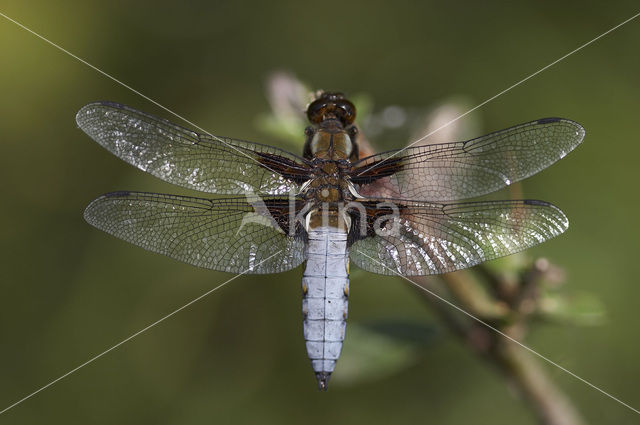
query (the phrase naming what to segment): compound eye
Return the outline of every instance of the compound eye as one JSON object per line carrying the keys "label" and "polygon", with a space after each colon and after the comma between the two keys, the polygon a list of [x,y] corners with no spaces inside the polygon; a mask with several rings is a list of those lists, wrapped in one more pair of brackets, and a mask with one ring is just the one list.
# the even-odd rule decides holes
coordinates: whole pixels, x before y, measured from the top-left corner
{"label": "compound eye", "polygon": [[313,123],[318,124],[323,121],[327,108],[327,100],[322,97],[312,102],[309,106],[308,105],[307,114],[309,121]]}
{"label": "compound eye", "polygon": [[335,103],[339,110],[339,117],[343,123],[343,124],[348,125],[353,123],[356,115],[355,110],[355,106],[351,102],[346,99],[342,99]]}
{"label": "compound eye", "polygon": [[307,116],[310,122],[316,124],[320,123],[322,120],[321,112],[320,114],[318,110],[312,110],[310,106],[307,111]]}

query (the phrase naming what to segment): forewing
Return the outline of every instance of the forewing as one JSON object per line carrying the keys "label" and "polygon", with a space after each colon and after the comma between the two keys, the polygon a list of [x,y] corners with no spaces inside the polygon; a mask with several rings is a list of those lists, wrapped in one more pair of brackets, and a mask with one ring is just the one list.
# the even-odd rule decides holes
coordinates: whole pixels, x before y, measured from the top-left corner
{"label": "forewing", "polygon": [[370,231],[369,236],[356,241],[350,249],[350,258],[358,266],[370,272],[389,275],[398,274],[410,276],[440,274],[470,267],[482,262],[518,252],[543,242],[564,232],[568,227],[568,219],[556,206],[540,201],[523,200],[515,201],[476,202],[448,204],[431,204],[406,201],[395,201],[400,211],[394,219],[380,220],[382,229],[377,233],[372,233],[371,224],[379,213],[371,204],[366,206]]}
{"label": "forewing", "polygon": [[282,272],[297,267],[304,259],[304,236],[300,226],[293,225],[289,211],[300,206],[300,202],[290,204],[287,198],[265,197],[251,204],[240,198],[211,200],[200,198],[149,193],[129,192],[115,192],[98,197],[85,209],[84,218],[92,225],[119,238],[144,248],[196,266],[225,272],[262,274]]}
{"label": "forewing", "polygon": [[86,105],[77,113],[76,120],[80,128],[101,145],[126,162],[165,181],[188,188],[210,193],[231,194],[244,194],[248,192],[276,195],[289,193],[292,189],[297,193],[300,184],[308,179],[308,169],[303,159],[295,155],[273,147],[229,138],[198,133],[167,121],[120,104],[108,102],[98,102]]}
{"label": "forewing", "polygon": [[390,151],[365,158],[355,164],[351,176],[352,182],[357,185],[359,193],[366,197],[384,197],[410,199],[434,202],[443,202],[470,198],[487,194],[537,173],[563,157],[581,143],[585,134],[584,128],[577,123],[570,120],[558,118],[546,118],[492,133],[469,141],[411,147],[403,150]]}

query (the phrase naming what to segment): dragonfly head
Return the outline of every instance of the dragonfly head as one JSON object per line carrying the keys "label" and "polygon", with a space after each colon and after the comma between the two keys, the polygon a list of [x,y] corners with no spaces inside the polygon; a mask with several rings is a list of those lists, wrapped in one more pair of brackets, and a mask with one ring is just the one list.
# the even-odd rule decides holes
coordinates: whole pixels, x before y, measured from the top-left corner
{"label": "dragonfly head", "polygon": [[340,93],[334,92],[324,92],[307,107],[307,115],[312,125],[305,130],[307,137],[303,154],[307,158],[319,157],[325,159],[345,159],[356,160],[358,156],[358,148],[355,142],[357,129],[353,123],[355,116],[355,106]]}
{"label": "dragonfly head", "polygon": [[314,124],[321,124],[323,121],[331,119],[340,121],[344,128],[354,123],[356,112],[355,105],[346,99],[342,93],[336,92],[323,92],[320,96],[309,105],[307,109],[307,116],[310,122]]}

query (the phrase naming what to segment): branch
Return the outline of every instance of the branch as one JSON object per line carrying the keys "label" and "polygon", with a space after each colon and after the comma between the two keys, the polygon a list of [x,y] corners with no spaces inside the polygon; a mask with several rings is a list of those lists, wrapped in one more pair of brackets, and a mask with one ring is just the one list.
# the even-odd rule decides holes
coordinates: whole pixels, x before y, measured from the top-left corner
{"label": "branch", "polygon": [[[522,398],[543,425],[584,425],[585,423],[568,398],[550,378],[537,359],[521,347],[478,322],[464,316],[424,291],[418,290],[424,299],[440,317],[448,328],[473,351],[497,367],[508,383]],[[504,333],[519,341],[523,340],[531,315],[535,311],[540,283],[549,269],[549,263],[545,260],[539,260],[519,278],[518,282],[502,282],[501,276],[484,267],[476,272],[467,270],[443,275],[438,278],[417,277],[412,279],[415,283],[450,300],[460,307]],[[491,290],[487,290],[480,281],[485,281]]]}

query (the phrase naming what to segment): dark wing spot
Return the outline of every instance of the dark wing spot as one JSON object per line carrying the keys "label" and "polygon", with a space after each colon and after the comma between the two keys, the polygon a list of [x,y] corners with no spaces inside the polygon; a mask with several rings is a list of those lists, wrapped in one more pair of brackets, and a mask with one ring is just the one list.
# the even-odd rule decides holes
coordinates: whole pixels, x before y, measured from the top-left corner
{"label": "dark wing spot", "polygon": [[129,191],[113,191],[115,192],[111,192],[104,195],[104,197],[109,198],[125,197],[129,196],[131,192]]}
{"label": "dark wing spot", "polygon": [[552,205],[547,202],[538,200],[525,200],[522,202],[526,205],[543,206],[549,206]]}
{"label": "dark wing spot", "polygon": [[545,118],[537,120],[538,124],[545,124],[557,122],[562,120],[562,118],[552,117],[548,118]]}

